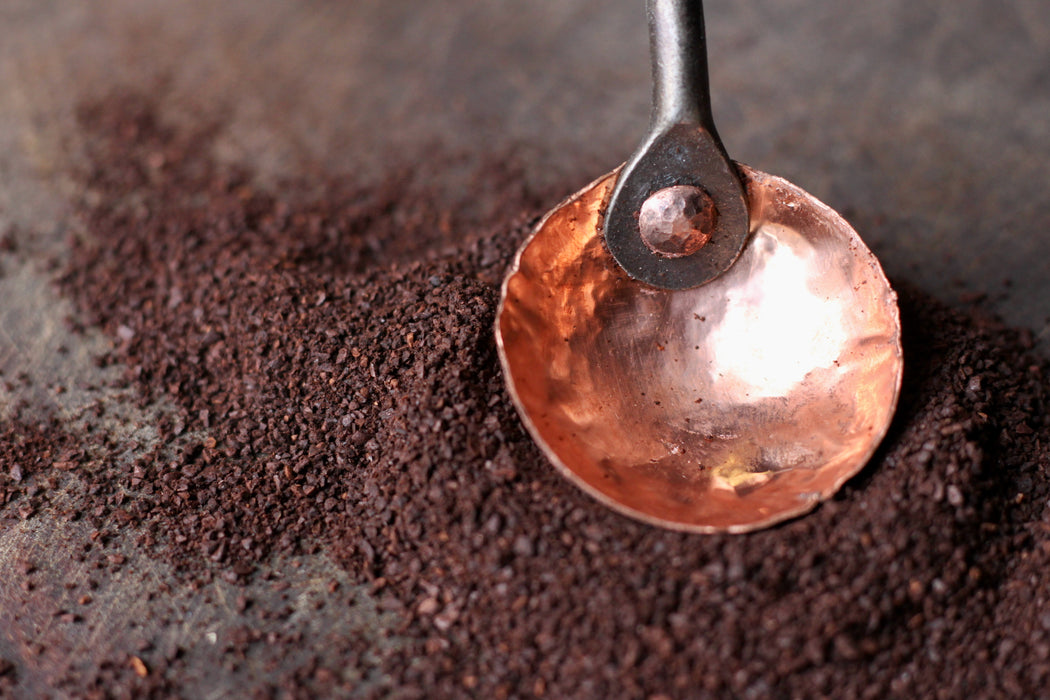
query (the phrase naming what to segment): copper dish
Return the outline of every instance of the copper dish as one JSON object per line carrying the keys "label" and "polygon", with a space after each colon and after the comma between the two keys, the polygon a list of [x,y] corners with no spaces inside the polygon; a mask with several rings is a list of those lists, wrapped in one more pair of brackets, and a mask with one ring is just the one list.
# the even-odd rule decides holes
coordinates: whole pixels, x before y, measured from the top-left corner
{"label": "copper dish", "polygon": [[655,82],[654,113],[650,134],[629,163],[576,193],[547,215],[520,249],[505,280],[497,320],[497,344],[508,388],[524,423],[545,454],[566,477],[607,506],[650,524],[694,532],[747,532],[802,514],[833,494],[869,460],[888,429],[898,399],[902,373],[901,333],[896,297],[877,260],[842,216],[789,182],[728,160],[711,122],[703,47],[702,6],[694,0],[649,0]]}

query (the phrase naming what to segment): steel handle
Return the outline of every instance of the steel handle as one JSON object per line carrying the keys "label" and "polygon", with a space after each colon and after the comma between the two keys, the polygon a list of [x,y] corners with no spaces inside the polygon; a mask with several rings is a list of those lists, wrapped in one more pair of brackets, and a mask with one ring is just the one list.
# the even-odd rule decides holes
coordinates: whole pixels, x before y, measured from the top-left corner
{"label": "steel handle", "polygon": [[648,0],[647,8],[650,36],[650,46],[653,80],[653,105],[650,131],[662,132],[677,124],[696,124],[714,134],[714,127],[711,106],[704,18],[702,0]]}

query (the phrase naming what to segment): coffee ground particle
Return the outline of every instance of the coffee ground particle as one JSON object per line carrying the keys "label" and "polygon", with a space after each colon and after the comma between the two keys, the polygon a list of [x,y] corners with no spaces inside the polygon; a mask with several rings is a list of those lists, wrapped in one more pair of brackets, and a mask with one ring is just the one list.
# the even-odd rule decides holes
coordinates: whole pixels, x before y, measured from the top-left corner
{"label": "coffee ground particle", "polygon": [[14,663],[0,657],[0,692],[5,694],[13,692],[14,683],[17,679],[16,667]]}
{"label": "coffee ground particle", "polygon": [[[115,340],[103,362],[126,368],[125,381],[144,405],[173,405],[157,426],[160,442],[148,455],[101,469],[68,471],[83,481],[75,510],[101,530],[117,524],[145,532],[153,555],[174,563],[187,585],[214,575],[248,583],[270,556],[325,552],[401,619],[406,647],[374,651],[389,684],[373,692],[408,697],[699,697],[968,697],[1035,696],[1050,684],[1050,540],[1047,364],[1030,355],[1031,335],[1005,328],[975,311],[954,311],[900,283],[907,375],[896,423],[871,465],[812,515],[748,536],[689,536],[640,525],[599,506],[556,474],[523,430],[503,386],[492,331],[501,275],[541,208],[498,160],[479,166],[475,195],[492,207],[467,223],[426,185],[444,167],[439,159],[372,185],[332,180],[320,191],[295,182],[267,192],[242,173],[210,160],[210,129],[189,132],[165,125],[148,98],[123,94],[87,105],[79,112],[91,165],[83,174],[85,239],[76,241],[59,286],[79,306],[79,322],[100,327]],[[345,691],[342,668],[326,668],[318,661],[292,669],[269,692],[305,696]],[[49,469],[19,457],[21,481],[0,473],[7,508],[46,505]],[[144,652],[158,696],[178,691],[180,665],[161,667]],[[295,636],[262,639],[247,628],[227,649],[236,656],[255,644],[299,645]],[[107,692],[136,686],[136,670],[126,663],[106,674]],[[4,464],[27,450],[8,431],[2,442]],[[349,638],[340,652],[350,666],[368,650]],[[67,436],[50,448],[39,431],[32,451],[72,449]]]}

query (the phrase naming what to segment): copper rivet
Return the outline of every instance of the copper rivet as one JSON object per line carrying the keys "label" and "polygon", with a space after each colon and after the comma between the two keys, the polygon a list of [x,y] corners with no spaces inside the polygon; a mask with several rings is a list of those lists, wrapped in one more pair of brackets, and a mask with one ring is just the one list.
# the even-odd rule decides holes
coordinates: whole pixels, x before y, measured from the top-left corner
{"label": "copper rivet", "polygon": [[709,242],[719,214],[711,197],[701,188],[685,185],[678,185],[661,189],[652,194],[643,204],[639,213],[639,229],[642,240],[650,250],[665,257],[674,258],[692,255]]}

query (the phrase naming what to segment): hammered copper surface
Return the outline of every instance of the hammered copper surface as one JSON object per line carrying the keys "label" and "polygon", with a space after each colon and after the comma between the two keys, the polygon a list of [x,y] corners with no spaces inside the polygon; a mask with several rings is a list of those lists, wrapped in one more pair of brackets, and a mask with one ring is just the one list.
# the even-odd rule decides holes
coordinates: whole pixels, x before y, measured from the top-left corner
{"label": "hammered copper surface", "polygon": [[712,232],[716,226],[718,213],[713,201],[701,188],[685,185],[664,188],[655,192],[643,203],[638,216],[639,234],[644,244],[652,251],[669,258],[691,256],[710,241]]}
{"label": "hammered copper surface", "polygon": [[643,521],[681,530],[741,532],[766,526],[812,509],[864,466],[887,430],[898,398],[902,368],[899,317],[895,297],[877,261],[850,226],[832,210],[785,180],[742,167],[751,208],[752,236],[737,263],[725,275],[700,288],[681,291],[660,290],[629,279],[611,257],[598,230],[600,215],[615,181],[615,172],[582,190],[549,214],[522,248],[506,280],[497,323],[497,339],[508,385],[528,429],[555,465],[570,479],[607,505]]}

